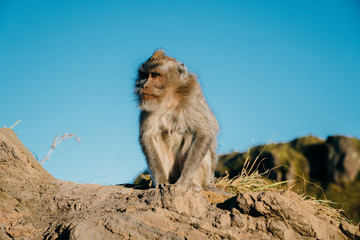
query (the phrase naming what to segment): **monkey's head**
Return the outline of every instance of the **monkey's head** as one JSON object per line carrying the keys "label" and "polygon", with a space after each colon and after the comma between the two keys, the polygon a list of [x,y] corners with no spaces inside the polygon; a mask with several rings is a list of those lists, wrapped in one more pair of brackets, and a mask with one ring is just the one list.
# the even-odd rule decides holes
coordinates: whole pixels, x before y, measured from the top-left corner
{"label": "monkey's head", "polygon": [[171,57],[167,56],[163,50],[159,49],[154,52],[152,56],[139,67],[135,88],[135,92],[137,96],[140,109],[144,111],[154,111],[164,105],[168,107],[172,107],[181,100],[181,95],[189,94],[191,87],[196,81],[196,76],[188,72],[184,64]]}

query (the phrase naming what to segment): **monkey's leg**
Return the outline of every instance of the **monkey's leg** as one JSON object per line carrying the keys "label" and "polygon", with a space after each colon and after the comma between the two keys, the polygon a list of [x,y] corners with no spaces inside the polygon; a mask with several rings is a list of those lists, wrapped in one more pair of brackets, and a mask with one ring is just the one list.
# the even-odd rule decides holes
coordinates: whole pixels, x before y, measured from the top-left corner
{"label": "monkey's leg", "polygon": [[156,141],[156,139],[150,136],[142,136],[140,140],[143,151],[146,157],[146,160],[152,175],[156,184],[157,185],[161,184],[168,183],[168,177],[163,166],[163,164],[161,160],[161,153],[159,144]]}

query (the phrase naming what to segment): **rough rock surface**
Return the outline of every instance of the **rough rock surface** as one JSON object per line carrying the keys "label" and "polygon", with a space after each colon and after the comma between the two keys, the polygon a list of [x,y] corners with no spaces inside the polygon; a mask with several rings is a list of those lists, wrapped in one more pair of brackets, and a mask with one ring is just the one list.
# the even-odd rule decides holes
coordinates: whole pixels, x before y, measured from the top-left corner
{"label": "rough rock surface", "polygon": [[208,192],[198,192],[180,187],[166,186],[155,189],[137,189],[132,185],[112,186],[104,186],[93,184],[80,184],[58,180],[45,171],[33,156],[18,139],[12,130],[3,128],[0,132],[0,240],[15,239],[69,239],[73,240],[92,239],[277,239],[360,239],[359,225],[356,227],[345,222],[340,223],[316,212],[312,205],[302,200],[297,194],[290,192],[252,192],[231,196]]}

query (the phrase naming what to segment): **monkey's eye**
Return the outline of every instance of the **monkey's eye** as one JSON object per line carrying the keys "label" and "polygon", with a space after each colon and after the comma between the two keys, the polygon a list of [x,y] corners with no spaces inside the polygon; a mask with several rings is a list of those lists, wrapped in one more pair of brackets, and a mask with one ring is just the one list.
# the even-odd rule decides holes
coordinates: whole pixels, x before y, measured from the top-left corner
{"label": "monkey's eye", "polygon": [[141,79],[147,78],[147,76],[148,76],[146,72],[139,71],[138,74],[138,78]]}
{"label": "monkey's eye", "polygon": [[161,75],[158,73],[153,72],[151,73],[150,73],[152,78],[155,78]]}

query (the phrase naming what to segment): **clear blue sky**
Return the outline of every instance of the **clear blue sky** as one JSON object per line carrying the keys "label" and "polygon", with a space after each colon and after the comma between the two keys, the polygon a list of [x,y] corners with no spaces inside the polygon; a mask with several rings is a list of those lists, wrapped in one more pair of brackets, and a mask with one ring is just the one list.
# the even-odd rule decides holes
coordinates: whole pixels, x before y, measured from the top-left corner
{"label": "clear blue sky", "polygon": [[138,144],[138,111],[133,93],[134,79],[138,65],[150,56],[155,49],[164,48],[168,54],[180,60],[199,76],[206,97],[221,125],[218,153],[226,153],[233,150],[246,151],[251,144],[264,144],[275,134],[274,142],[282,142],[310,134],[325,138],[329,135],[338,134],[360,137],[360,2],[355,0],[233,1],[93,1],[86,0],[38,1],[0,0],[0,125],[9,127],[18,120],[23,120],[13,129],[25,145],[41,160],[48,152],[54,137],[65,132],[74,133],[82,139],[82,143],[70,140],[59,145],[44,167],[57,178],[70,181],[109,184],[131,182],[135,176],[146,168],[145,160]]}

